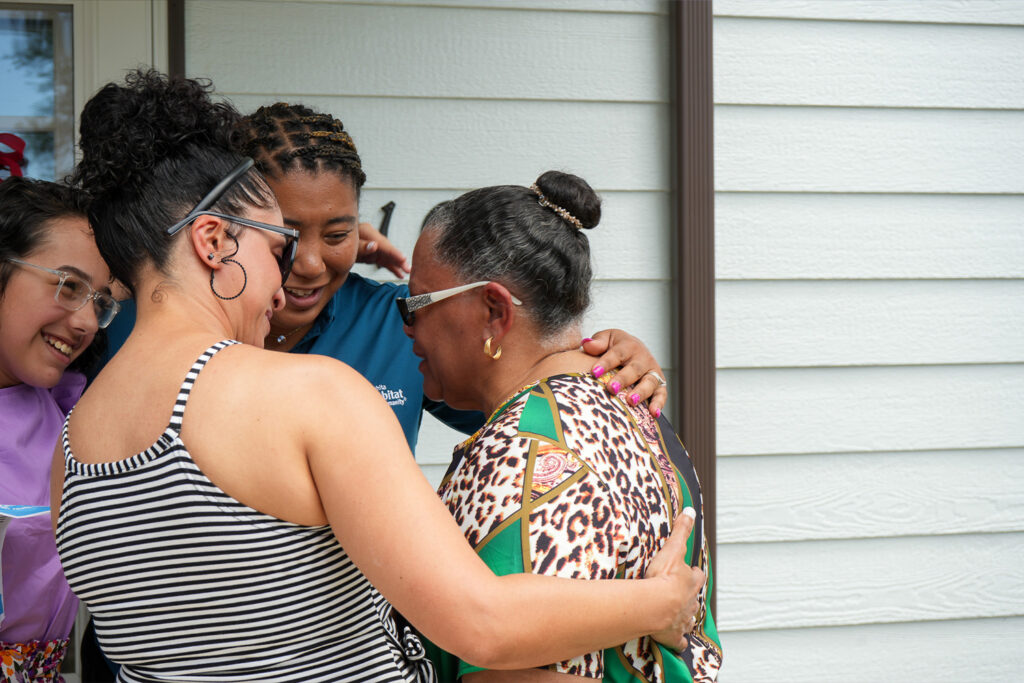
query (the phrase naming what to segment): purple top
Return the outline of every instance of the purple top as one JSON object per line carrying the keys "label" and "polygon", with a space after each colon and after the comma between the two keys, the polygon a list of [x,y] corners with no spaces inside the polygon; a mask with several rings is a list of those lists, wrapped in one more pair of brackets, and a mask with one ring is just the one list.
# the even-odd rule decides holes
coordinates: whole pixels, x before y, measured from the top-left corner
{"label": "purple top", "polygon": [[[57,553],[49,514],[10,521],[1,552],[4,610],[4,619],[0,626],[0,641],[22,643],[32,640],[67,639],[77,612],[78,602],[66,582]],[[0,504],[49,506],[50,473],[53,454],[66,414],[82,394],[85,384],[85,377],[75,372],[67,372],[53,389],[43,389],[23,384],[0,388]]]}

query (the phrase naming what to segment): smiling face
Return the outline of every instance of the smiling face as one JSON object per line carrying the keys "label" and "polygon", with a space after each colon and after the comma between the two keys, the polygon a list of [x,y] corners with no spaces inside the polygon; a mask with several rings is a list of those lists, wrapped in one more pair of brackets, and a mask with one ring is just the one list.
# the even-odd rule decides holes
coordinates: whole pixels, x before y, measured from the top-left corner
{"label": "smiling face", "polygon": [[273,315],[273,334],[286,334],[302,327],[311,326],[334,294],[344,283],[356,260],[358,245],[358,199],[353,185],[332,171],[314,172],[294,170],[279,178],[267,178],[278,199],[286,226],[300,230],[298,249],[292,271],[285,285],[285,307]]}
{"label": "smiling face", "polygon": [[[67,311],[55,299],[58,276],[28,267],[17,266],[12,274],[0,301],[0,386],[4,387],[22,383],[44,388],[55,386],[67,368],[91,343],[98,328],[93,302],[89,301],[77,311]],[[72,272],[86,280],[95,290],[109,292],[110,273],[98,250],[85,218],[77,216],[53,218],[47,226],[46,237],[40,246],[20,258],[30,263],[52,269]]]}

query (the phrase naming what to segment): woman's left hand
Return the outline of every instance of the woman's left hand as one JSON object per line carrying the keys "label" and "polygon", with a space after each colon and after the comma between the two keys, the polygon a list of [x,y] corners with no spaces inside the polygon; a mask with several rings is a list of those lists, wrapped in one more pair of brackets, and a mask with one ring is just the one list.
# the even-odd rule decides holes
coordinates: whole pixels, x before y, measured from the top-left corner
{"label": "woman's left hand", "polygon": [[626,392],[627,399],[632,406],[649,398],[649,409],[654,416],[659,417],[668,397],[665,381],[665,373],[647,347],[637,338],[621,330],[611,329],[596,333],[593,338],[585,339],[582,345],[583,350],[590,355],[599,357],[591,370],[595,377],[599,377],[607,371],[617,369],[614,381],[606,385],[612,393]]}
{"label": "woman's left hand", "polygon": [[371,224],[363,222],[358,225],[359,240],[357,261],[388,269],[392,273],[399,278],[403,278],[412,270],[404,254],[385,236]]}
{"label": "woman's left hand", "polygon": [[677,591],[674,596],[680,606],[675,615],[671,624],[664,630],[650,634],[655,640],[677,651],[688,647],[687,635],[696,627],[696,618],[700,608],[699,597],[706,581],[706,575],[702,570],[690,566],[687,560],[687,543],[692,532],[695,519],[695,511],[688,506],[676,519],[669,537],[647,567],[646,578],[660,577],[669,580],[669,584]]}

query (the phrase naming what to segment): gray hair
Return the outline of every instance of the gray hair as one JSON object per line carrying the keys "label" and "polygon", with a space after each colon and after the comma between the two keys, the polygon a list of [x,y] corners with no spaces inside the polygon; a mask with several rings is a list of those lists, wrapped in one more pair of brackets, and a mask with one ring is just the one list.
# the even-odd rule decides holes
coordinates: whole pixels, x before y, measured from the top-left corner
{"label": "gray hair", "polygon": [[548,171],[538,178],[534,189],[510,185],[481,188],[435,206],[425,218],[422,229],[438,233],[433,249],[439,262],[451,268],[464,281],[490,280],[502,283],[524,302],[524,312],[532,318],[541,334],[548,336],[578,325],[590,302],[590,285],[592,278],[589,243],[582,229],[594,228],[600,220],[600,199],[585,180],[567,173]]}

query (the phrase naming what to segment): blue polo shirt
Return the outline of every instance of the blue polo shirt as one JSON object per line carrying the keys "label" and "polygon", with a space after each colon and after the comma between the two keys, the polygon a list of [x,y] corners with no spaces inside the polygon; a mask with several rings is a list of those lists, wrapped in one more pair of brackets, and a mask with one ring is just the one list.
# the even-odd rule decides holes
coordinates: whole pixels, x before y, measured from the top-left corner
{"label": "blue polo shirt", "polygon": [[[411,450],[415,448],[423,410],[426,409],[450,426],[466,433],[471,433],[484,424],[484,415],[479,412],[456,411],[444,404],[426,399],[423,394],[422,377],[418,369],[420,359],[412,353],[412,342],[404,333],[401,318],[394,302],[395,298],[409,295],[408,286],[373,281],[351,272],[346,281],[327,304],[308,333],[291,349],[291,353],[308,353],[324,355],[340,360],[351,366],[371,383],[396,413]],[[127,300],[107,330],[109,339],[107,359],[115,353],[127,338],[135,321],[135,303]]]}

